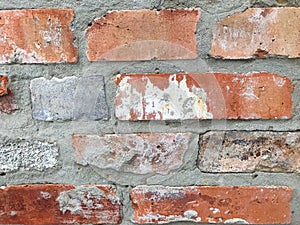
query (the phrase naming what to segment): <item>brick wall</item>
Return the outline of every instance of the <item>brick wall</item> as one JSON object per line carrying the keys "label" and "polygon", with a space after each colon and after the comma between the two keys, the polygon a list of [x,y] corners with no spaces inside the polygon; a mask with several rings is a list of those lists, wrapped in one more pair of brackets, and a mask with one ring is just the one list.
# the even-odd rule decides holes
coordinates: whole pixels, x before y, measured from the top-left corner
{"label": "brick wall", "polygon": [[187,224],[203,223],[286,224],[300,224],[300,59],[300,2],[296,0],[224,1],[199,0],[195,1],[167,0],[113,1],[10,1],[0,0],[0,219],[0,224],[156,224],[177,222]]}

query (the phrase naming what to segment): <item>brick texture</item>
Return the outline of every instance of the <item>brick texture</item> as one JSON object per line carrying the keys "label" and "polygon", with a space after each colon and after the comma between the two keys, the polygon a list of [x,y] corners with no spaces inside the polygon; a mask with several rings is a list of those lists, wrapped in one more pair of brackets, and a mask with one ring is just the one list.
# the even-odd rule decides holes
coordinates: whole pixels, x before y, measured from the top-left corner
{"label": "brick texture", "polygon": [[8,141],[2,141],[0,144],[0,172],[6,173],[7,172],[12,172],[16,171],[20,169],[25,170],[31,170],[44,171],[47,169],[56,167],[58,164],[58,157],[59,153],[57,143],[49,143],[44,141],[32,140],[10,140]]}
{"label": "brick texture", "polygon": [[14,103],[14,95],[11,89],[9,88],[8,87],[8,81],[9,81],[8,77],[4,76],[0,76],[0,112],[9,113],[11,113],[16,110],[17,107],[16,106]]}
{"label": "brick texture", "polygon": [[32,114],[34,119],[47,121],[66,120],[88,119],[92,120],[103,119],[108,119],[108,107],[105,98],[104,81],[102,76],[78,78],[73,76],[71,77],[66,77],[62,79],[54,78],[50,80],[43,78],[37,78],[32,80],[30,85],[32,104]]}
{"label": "brick texture", "polygon": [[53,63],[68,62],[72,63],[77,62],[77,49],[73,44],[74,36],[69,27],[74,17],[74,13],[72,9],[34,9],[30,10],[4,10],[0,12],[0,24],[1,28],[0,35],[0,63]]}
{"label": "brick texture", "polygon": [[245,11],[228,17],[220,21],[216,26],[213,32],[213,39],[210,54],[215,57],[219,57],[227,59],[243,59],[256,57],[257,58],[264,58],[267,56],[285,56],[289,58],[300,58],[300,52],[299,38],[300,28],[300,8],[286,7],[282,8],[250,8]]}
{"label": "brick texture", "polygon": [[2,187],[0,190],[0,214],[1,212],[0,223],[3,224],[74,224],[80,223],[85,224],[91,223],[100,224],[106,223],[115,224],[121,223],[121,204],[118,197],[116,195],[115,189],[111,186],[85,186],[75,187],[71,185],[49,184],[42,184],[40,185],[26,185]]}
{"label": "brick texture", "polygon": [[8,93],[7,87],[8,83],[8,78],[4,76],[0,76],[0,97],[4,95],[7,95]]}
{"label": "brick texture", "polygon": [[197,43],[195,38],[196,24],[200,16],[200,11],[197,9],[170,9],[158,11],[154,10],[143,9],[134,11],[129,10],[108,12],[105,17],[97,18],[87,30],[86,34],[88,42],[88,49],[87,56],[90,61],[108,60],[111,61],[120,61],[161,59],[188,59],[197,57]]}
{"label": "brick texture", "polygon": [[199,161],[198,165],[201,170],[207,172],[252,172],[256,171],[279,172],[291,172],[300,171],[300,132],[257,132],[235,131],[217,132],[209,132],[203,135],[200,135],[200,140]]}
{"label": "brick texture", "polygon": [[159,134],[121,134],[97,136],[98,135],[73,135],[73,145],[76,150],[75,155],[77,163],[85,165],[88,164],[104,169],[113,169],[117,171],[128,172],[139,174],[153,173],[166,174],[179,168],[183,163],[183,159],[184,155],[188,149],[188,145],[192,135],[188,133],[167,134],[161,133]]}
{"label": "brick texture", "polygon": [[205,186],[183,187],[143,186],[139,186],[131,190],[131,196],[134,212],[133,222],[141,224],[150,223],[165,223],[181,221],[187,221],[213,223],[223,223],[264,224],[285,224],[291,221],[290,203],[292,195],[292,189],[285,187],[235,187]]}
{"label": "brick texture", "polygon": [[121,120],[173,120],[196,119],[257,119],[292,118],[292,98],[293,86],[288,78],[264,72],[260,73],[244,74],[210,73],[168,74],[144,74],[118,75],[116,81],[118,86],[115,104],[115,113],[117,118]]}

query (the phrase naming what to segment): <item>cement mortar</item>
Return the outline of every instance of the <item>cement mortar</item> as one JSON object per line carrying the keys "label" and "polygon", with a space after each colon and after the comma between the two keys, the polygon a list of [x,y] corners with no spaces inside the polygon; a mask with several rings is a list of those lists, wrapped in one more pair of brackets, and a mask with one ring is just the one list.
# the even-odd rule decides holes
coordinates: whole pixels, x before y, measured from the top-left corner
{"label": "cement mortar", "polygon": [[[84,167],[75,163],[74,152],[71,139],[73,133],[84,134],[127,133],[150,132],[192,132],[196,136],[209,130],[254,130],[291,131],[300,130],[300,73],[300,59],[272,58],[260,60],[218,60],[208,57],[212,35],[212,29],[215,23],[225,17],[234,13],[243,11],[248,7],[254,7],[279,6],[278,1],[272,0],[265,1],[207,0],[112,0],[92,0],[78,1],[68,0],[64,1],[56,0],[13,0],[9,1],[0,0],[0,9],[53,8],[74,8],[76,15],[71,27],[76,37],[75,43],[79,48],[79,62],[75,64],[27,65],[0,65],[0,74],[9,76],[11,81],[10,86],[15,94],[15,99],[19,109],[11,115],[1,114],[0,131],[3,140],[26,139],[45,140],[49,142],[56,142],[59,148],[59,155],[58,159],[60,167],[43,171],[21,171],[0,174],[0,185],[8,185],[30,183],[66,183],[75,185],[92,184],[115,184],[119,194],[123,196],[123,212],[124,216],[122,225],[131,224],[130,220],[133,213],[129,196],[130,188],[139,184],[148,185],[182,186],[189,185],[236,185],[248,186],[252,185],[265,186],[288,186],[293,188],[293,199],[291,205],[293,213],[292,225],[297,225],[300,221],[300,210],[299,206],[300,198],[299,174],[289,173],[267,173],[259,172],[242,174],[236,173],[217,174],[200,172],[196,167],[198,143],[194,140],[186,157],[186,163],[180,171],[168,175],[134,176],[130,173],[122,174],[113,170],[98,170],[89,166]],[[229,120],[205,120],[133,122],[119,121],[114,117],[114,100],[116,88],[115,81],[115,75],[119,73],[142,73],[207,72],[242,72],[265,71],[289,77],[295,86],[293,97],[294,113],[293,119],[287,120],[251,120],[247,121]],[[199,58],[192,60],[153,61],[147,62],[88,62],[86,55],[86,47],[85,30],[94,19],[103,15],[110,10],[153,8],[185,8],[188,7],[200,7],[202,12],[197,28],[196,38],[198,42]],[[105,81],[107,102],[110,109],[108,121],[93,121],[83,120],[51,123],[32,119],[29,83],[31,79],[41,77],[49,79],[53,77],[63,78],[69,76],[84,77],[102,75]],[[292,0],[285,5],[300,6],[300,0]],[[180,223],[173,224],[195,224],[191,222]]]}

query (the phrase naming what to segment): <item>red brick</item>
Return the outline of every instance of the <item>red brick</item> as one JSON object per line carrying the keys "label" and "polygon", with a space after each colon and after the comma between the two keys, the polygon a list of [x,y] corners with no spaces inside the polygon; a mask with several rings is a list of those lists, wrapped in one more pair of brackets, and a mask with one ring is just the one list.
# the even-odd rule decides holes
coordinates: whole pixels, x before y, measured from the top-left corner
{"label": "red brick", "polygon": [[213,39],[210,54],[215,57],[219,57],[227,59],[243,59],[256,57],[259,58],[263,58],[276,55],[281,56],[286,56],[289,58],[300,58],[300,35],[299,37],[300,29],[300,8],[285,7],[283,8],[250,8],[243,12],[227,17],[219,22],[214,29],[213,34]]}
{"label": "red brick", "polygon": [[288,78],[265,72],[260,73],[244,74],[212,73],[164,74],[142,74],[118,75],[116,80],[118,87],[115,105],[115,113],[117,118],[121,120],[173,120],[196,119],[259,119],[292,118],[292,98],[293,86],[291,82]]}
{"label": "red brick", "polygon": [[98,135],[73,135],[73,145],[76,149],[75,156],[77,163],[85,165],[89,164],[102,169],[113,169],[122,172],[129,172],[139,174],[156,173],[163,174],[167,174],[179,168],[183,165],[183,158],[188,149],[189,143],[191,139],[191,133],[161,133],[159,134],[121,134],[97,136]]}
{"label": "red brick", "polygon": [[187,221],[217,223],[227,223],[242,222],[252,224],[283,224],[291,222],[290,202],[292,197],[292,190],[287,187],[236,187],[204,186],[184,187],[140,186],[131,190],[131,196],[134,213],[133,222],[141,224],[150,223],[164,223],[182,221]]}
{"label": "red brick", "polygon": [[67,62],[72,63],[77,62],[78,49],[73,44],[74,38],[75,38],[69,27],[74,15],[74,11],[71,9],[33,9],[31,10],[6,10],[0,11],[0,24],[1,28],[0,35],[0,63],[52,63]]}
{"label": "red brick", "polygon": [[94,185],[75,187],[71,185],[49,184],[43,184],[39,185],[26,185],[2,187],[0,190],[0,224],[57,224],[98,223],[96,224],[109,223],[116,224],[121,222],[121,214],[120,210],[121,204],[116,196],[115,189],[111,186],[92,186]]}
{"label": "red brick", "polygon": [[4,76],[0,76],[0,111],[5,113],[9,113],[13,112],[16,108],[15,104],[14,103],[14,95],[11,89],[8,88],[8,77]]}
{"label": "red brick", "polygon": [[88,41],[88,49],[87,56],[90,61],[108,60],[113,61],[146,60],[157,59],[161,60],[166,59],[189,59],[197,57],[197,43],[195,38],[196,24],[200,16],[200,11],[197,9],[169,9],[160,11],[144,9],[135,11],[129,10],[108,12],[106,16],[96,19],[91,26],[87,30],[86,34]]}
{"label": "red brick", "polygon": [[4,76],[0,76],[0,96],[2,96],[8,94],[7,86],[8,84],[8,78]]}

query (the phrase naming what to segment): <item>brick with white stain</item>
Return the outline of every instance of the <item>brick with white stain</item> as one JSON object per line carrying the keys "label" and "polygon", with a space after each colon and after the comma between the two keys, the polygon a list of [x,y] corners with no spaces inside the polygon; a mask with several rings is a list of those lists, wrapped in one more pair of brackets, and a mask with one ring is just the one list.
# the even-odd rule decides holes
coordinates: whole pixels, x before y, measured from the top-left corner
{"label": "brick with white stain", "polygon": [[123,120],[175,120],[198,119],[260,119],[291,118],[292,114],[292,98],[293,86],[291,82],[288,78],[265,72],[255,73],[245,74],[211,73],[164,74],[140,74],[118,75],[116,81],[118,86],[115,104],[115,114],[118,119]]}
{"label": "brick with white stain", "polygon": [[78,54],[78,49],[72,44],[75,38],[70,28],[70,25],[75,15],[73,9],[31,9],[29,10],[6,10],[0,11],[0,24],[1,28],[0,33],[0,63],[59,63],[66,62],[73,63],[77,62]]}
{"label": "brick with white stain", "polygon": [[129,172],[137,174],[146,174],[150,173],[167,174],[179,168],[183,165],[183,158],[189,147],[189,143],[191,140],[191,133],[161,133],[159,134],[116,134],[99,136],[97,135],[73,135],[73,145],[76,150],[75,155],[77,163],[85,165],[89,164],[101,169],[113,169],[120,172]]}
{"label": "brick with white stain", "polygon": [[204,186],[171,187],[159,186],[139,186],[132,189],[130,194],[134,211],[132,222],[142,224],[153,223],[158,224],[183,221],[187,221],[209,223],[233,223],[237,222],[245,224],[285,224],[291,222],[291,216],[290,203],[292,196],[292,189],[287,187],[242,187]]}
{"label": "brick with white stain", "polygon": [[284,56],[290,58],[300,58],[300,52],[299,38],[300,28],[300,8],[292,7],[284,7],[280,8],[250,8],[243,12],[235,14],[224,19],[219,22],[214,29],[213,33],[213,37],[210,54],[215,57],[219,57],[227,59],[233,59],[262,58],[269,56]]}
{"label": "brick with white stain", "polygon": [[117,224],[121,222],[121,206],[120,199],[117,197],[115,188],[113,186],[105,185],[89,185],[76,187],[72,185],[52,184],[42,184],[38,185],[25,185],[2,187],[0,189],[0,224],[31,224],[35,225],[42,224],[102,224],[106,223],[113,224]]}

